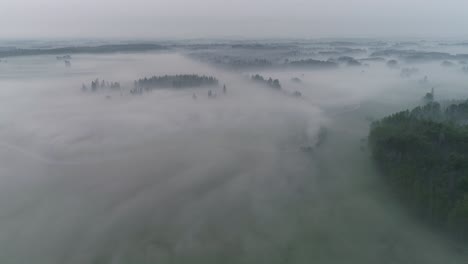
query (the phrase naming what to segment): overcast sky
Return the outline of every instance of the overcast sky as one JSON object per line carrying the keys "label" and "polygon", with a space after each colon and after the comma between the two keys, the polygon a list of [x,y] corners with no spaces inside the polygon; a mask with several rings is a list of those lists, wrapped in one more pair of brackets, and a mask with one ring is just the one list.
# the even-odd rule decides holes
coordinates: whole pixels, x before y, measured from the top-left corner
{"label": "overcast sky", "polygon": [[294,37],[303,38],[326,37],[468,37],[468,0],[223,0],[0,0],[0,38],[85,38],[89,37],[120,38],[149,38],[153,39],[168,38],[241,37],[249,38],[258,37]]}

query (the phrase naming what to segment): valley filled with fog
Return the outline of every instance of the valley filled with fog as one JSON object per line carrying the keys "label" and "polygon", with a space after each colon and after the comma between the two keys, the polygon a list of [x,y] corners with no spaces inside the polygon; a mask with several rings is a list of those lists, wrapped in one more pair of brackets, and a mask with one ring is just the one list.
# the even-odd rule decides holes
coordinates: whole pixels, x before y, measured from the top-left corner
{"label": "valley filled with fog", "polygon": [[464,100],[468,98],[468,44],[460,42],[436,41],[301,41],[297,40],[259,41],[168,41],[149,45],[96,43],[2,43],[0,54],[0,254],[0,263],[302,263],[465,263],[468,259],[467,246],[418,221],[390,193],[372,159],[367,142],[371,122],[392,113],[421,105],[429,92],[439,101]]}

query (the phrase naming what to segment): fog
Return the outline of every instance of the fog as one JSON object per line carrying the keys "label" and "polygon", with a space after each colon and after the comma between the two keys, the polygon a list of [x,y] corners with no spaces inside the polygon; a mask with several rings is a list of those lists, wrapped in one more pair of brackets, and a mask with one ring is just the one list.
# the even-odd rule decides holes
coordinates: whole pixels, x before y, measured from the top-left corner
{"label": "fog", "polygon": [[102,0],[98,1],[86,0],[70,0],[65,2],[57,0],[2,0],[0,4],[0,10],[9,10],[0,17],[0,26],[1,38],[132,38],[152,39],[171,38],[205,38],[209,37],[274,38],[363,37],[404,37],[408,38],[423,37],[439,38],[443,37],[458,38],[467,36],[464,30],[467,20],[465,11],[468,7],[467,1],[457,0],[449,0],[442,2],[435,0],[401,0],[387,1],[357,0],[353,1],[339,0],[282,0],[272,1],[258,0],[250,1],[246,0],[228,1],[202,0],[195,1],[179,0],[159,0],[155,1],[143,0]]}
{"label": "fog", "polygon": [[[160,52],[103,54],[72,54],[71,68],[51,55],[12,57],[0,61],[0,99],[2,106],[0,117],[0,261],[5,263],[311,263],[461,263],[467,259],[465,248],[415,220],[389,195],[372,163],[364,142],[368,132],[369,121],[419,103],[422,96],[434,86],[439,99],[467,98],[464,86],[468,77],[459,67],[442,67],[439,61],[411,63],[400,60],[397,68],[390,68],[383,62],[370,62],[359,67],[343,66],[328,70],[302,68],[248,67],[233,70],[211,63],[202,63],[205,54],[189,49]],[[147,76],[185,74],[216,76],[221,85],[214,88],[160,89],[140,95],[129,94],[134,80]],[[96,79],[121,82],[122,90],[81,91],[81,85]],[[282,87],[279,91],[251,81],[250,76],[257,73],[280,80]],[[401,68],[417,66],[418,72],[407,78],[401,76]],[[290,96],[295,91],[300,91],[300,97]],[[438,48],[432,44],[420,50]],[[217,96],[208,97],[209,89]],[[326,138],[319,136],[325,128]],[[225,83],[228,92],[221,92]],[[206,49],[216,55],[219,51]],[[291,81],[295,76],[300,82]]]}

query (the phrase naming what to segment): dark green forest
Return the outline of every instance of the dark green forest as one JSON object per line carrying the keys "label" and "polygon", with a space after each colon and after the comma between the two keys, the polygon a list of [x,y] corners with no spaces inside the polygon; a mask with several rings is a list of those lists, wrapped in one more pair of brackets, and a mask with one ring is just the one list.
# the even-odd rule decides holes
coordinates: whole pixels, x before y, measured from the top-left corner
{"label": "dark green forest", "polygon": [[280,83],[278,79],[272,79],[271,77],[267,79],[262,76],[258,74],[251,76],[251,80],[258,83],[261,83],[271,88],[279,90],[282,88]]}
{"label": "dark green forest", "polygon": [[384,118],[372,124],[369,136],[369,145],[371,149],[373,158],[384,176],[385,182],[390,186],[390,190],[413,212],[422,220],[462,240],[468,240],[468,106],[468,101],[442,106],[436,102],[430,102],[423,106],[419,106],[410,111],[403,111]]}
{"label": "dark green forest", "polygon": [[194,74],[184,74],[180,75],[173,75],[155,76],[148,78],[147,77],[134,81],[134,87],[133,91],[136,92],[149,91],[154,89],[165,88],[187,88],[194,87],[211,86],[215,86],[219,84],[219,81],[215,77],[207,76],[202,76]]}

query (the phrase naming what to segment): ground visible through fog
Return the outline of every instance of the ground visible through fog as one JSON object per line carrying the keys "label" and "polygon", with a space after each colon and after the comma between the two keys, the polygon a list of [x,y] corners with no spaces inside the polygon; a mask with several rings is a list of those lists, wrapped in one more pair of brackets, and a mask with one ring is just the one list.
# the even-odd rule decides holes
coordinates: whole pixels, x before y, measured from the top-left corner
{"label": "ground visible through fog", "polygon": [[[70,69],[52,56],[18,57],[0,65],[0,99],[2,106],[0,120],[0,263],[312,263],[463,263],[467,252],[414,221],[387,195],[371,162],[365,141],[370,120],[398,110],[417,101],[427,89],[413,89],[383,65],[373,65],[369,68],[347,68],[328,71],[287,70],[262,70],[261,75],[279,78],[286,91],[300,90],[302,98],[294,98],[250,82],[247,77],[256,71],[231,72],[197,62],[176,53],[75,55]],[[225,96],[218,87],[217,98],[207,98],[208,87],[177,91],[163,90],[142,95],[116,92],[83,93],[80,86],[97,78],[121,82],[124,88],[133,86],[133,80],[147,76],[182,73],[214,75],[229,89]],[[326,129],[326,139],[318,139],[321,129]],[[302,84],[290,82],[292,77],[301,77]]]}

